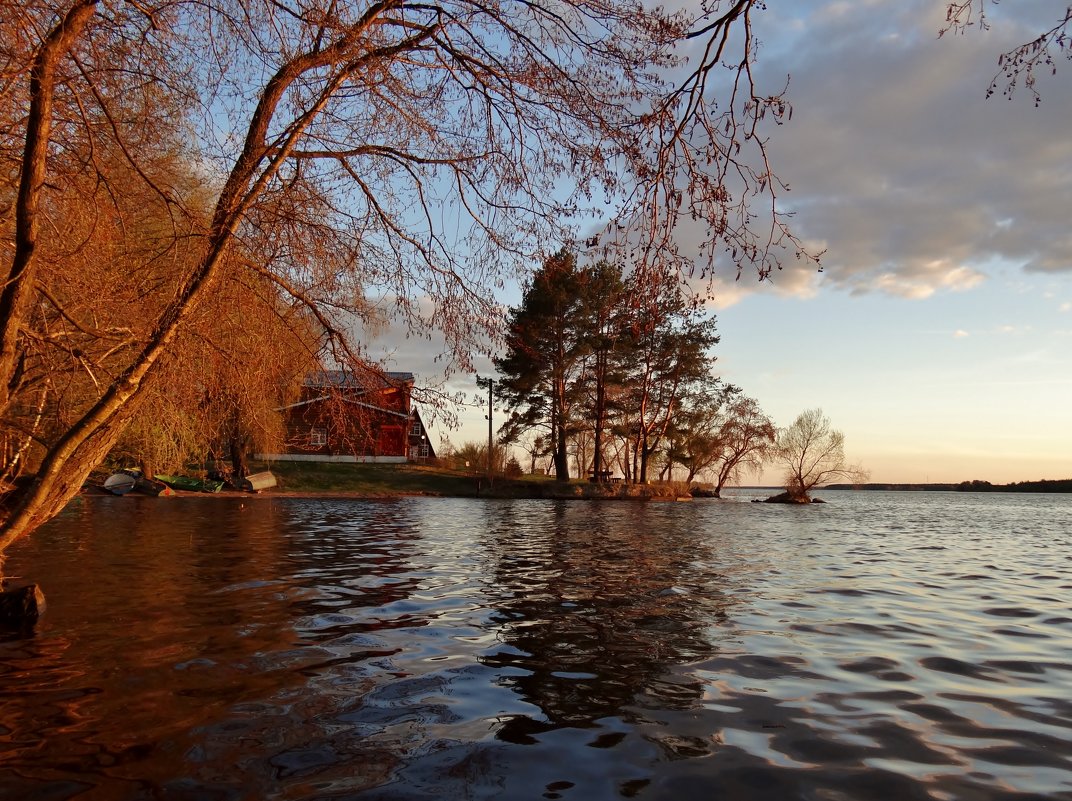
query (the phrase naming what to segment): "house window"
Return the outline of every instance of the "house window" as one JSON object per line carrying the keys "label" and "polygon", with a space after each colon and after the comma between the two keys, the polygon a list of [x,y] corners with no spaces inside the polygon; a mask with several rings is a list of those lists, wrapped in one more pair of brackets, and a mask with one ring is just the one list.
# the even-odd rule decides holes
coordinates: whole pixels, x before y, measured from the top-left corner
{"label": "house window", "polygon": [[413,436],[420,436],[422,432],[421,429],[421,424],[419,420],[414,420],[411,427],[410,434]]}
{"label": "house window", "polygon": [[420,458],[429,458],[429,447],[426,442],[419,445],[419,452]]}
{"label": "house window", "polygon": [[317,427],[310,428],[309,441],[310,446],[317,447],[322,447],[327,445],[327,431],[325,428]]}

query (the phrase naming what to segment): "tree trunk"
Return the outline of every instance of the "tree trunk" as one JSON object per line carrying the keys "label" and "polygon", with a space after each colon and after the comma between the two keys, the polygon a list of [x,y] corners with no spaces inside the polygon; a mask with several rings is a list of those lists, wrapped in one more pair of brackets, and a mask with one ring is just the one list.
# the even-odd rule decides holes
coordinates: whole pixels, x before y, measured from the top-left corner
{"label": "tree trunk", "polygon": [[593,467],[594,475],[598,478],[603,468],[602,451],[602,445],[606,402],[605,393],[607,362],[607,357],[605,353],[598,353],[596,359],[596,385],[595,389],[596,393],[595,414]]}
{"label": "tree trunk", "polygon": [[12,494],[12,511],[4,522],[3,532],[0,536],[0,558],[7,547],[18,538],[28,533],[58,513],[81,488],[91,470],[103,460],[137,410],[142,396],[132,396],[104,413],[99,410],[100,403],[63,437],[50,448],[32,481]]}
{"label": "tree trunk", "polygon": [[556,437],[556,444],[554,458],[556,473],[556,480],[564,482],[569,481],[570,477],[568,462],[568,444],[564,429],[560,427]]}
{"label": "tree trunk", "polygon": [[564,482],[569,481],[568,448],[566,433],[565,404],[565,379],[556,375],[554,386],[552,415],[553,419],[553,429],[552,434],[554,445],[554,459],[556,474],[556,480]]}
{"label": "tree trunk", "polygon": [[[236,412],[231,421],[231,435],[229,444],[231,465],[231,479],[235,484],[249,474],[246,451],[247,439],[244,435]],[[489,453],[489,466],[492,459]]]}
{"label": "tree trunk", "polygon": [[56,70],[61,60],[86,27],[96,10],[97,0],[81,0],[72,7],[64,17],[46,36],[35,56],[30,75],[30,101],[26,122],[25,146],[22,158],[21,173],[15,211],[14,252],[7,278],[0,293],[0,412],[5,411],[11,401],[11,393],[17,384],[20,360],[19,344],[24,319],[33,297],[37,268],[35,257],[41,220],[40,208],[41,192],[47,177],[47,160],[52,120]]}

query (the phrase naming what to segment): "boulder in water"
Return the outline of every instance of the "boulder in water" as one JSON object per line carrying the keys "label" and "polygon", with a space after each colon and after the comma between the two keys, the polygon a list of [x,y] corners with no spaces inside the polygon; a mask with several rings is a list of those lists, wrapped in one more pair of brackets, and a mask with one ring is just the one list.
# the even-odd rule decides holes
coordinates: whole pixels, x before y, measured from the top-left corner
{"label": "boulder in water", "polygon": [[784,492],[768,498],[762,502],[769,503],[792,504],[807,504],[812,502],[810,498],[806,495],[792,494],[788,492]]}
{"label": "boulder in water", "polygon": [[31,584],[19,588],[7,590],[0,591],[0,627],[9,628],[28,628],[33,626],[45,609],[45,598],[37,584]]}

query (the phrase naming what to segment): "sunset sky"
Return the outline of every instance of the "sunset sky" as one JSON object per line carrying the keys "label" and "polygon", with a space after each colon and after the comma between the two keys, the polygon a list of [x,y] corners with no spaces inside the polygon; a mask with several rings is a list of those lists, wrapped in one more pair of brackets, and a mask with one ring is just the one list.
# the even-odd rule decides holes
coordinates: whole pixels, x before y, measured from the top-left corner
{"label": "sunset sky", "polygon": [[[1050,27],[1063,15],[1067,0],[1030,0],[990,7],[992,29],[937,39],[946,3],[939,0],[774,1],[757,19],[762,49],[757,79],[774,93],[789,79],[792,120],[769,133],[773,168],[793,189],[783,200],[799,236],[825,253],[822,274],[809,265],[789,265],[766,284],[746,276],[718,287],[715,304],[722,341],[716,352],[720,374],[757,398],[779,425],[787,425],[803,409],[820,406],[846,435],[848,453],[881,482],[988,480],[995,482],[1072,477],[1072,63],[1060,57],[1057,76],[1039,75],[1040,107],[1022,86],[1011,99],[985,96],[1000,53]],[[390,369],[414,371],[423,380],[436,381],[435,349],[424,342],[387,337],[370,348],[391,353]],[[455,444],[487,438],[482,409],[462,409],[460,430],[441,429]],[[453,377],[448,387],[475,392],[472,377]]]}

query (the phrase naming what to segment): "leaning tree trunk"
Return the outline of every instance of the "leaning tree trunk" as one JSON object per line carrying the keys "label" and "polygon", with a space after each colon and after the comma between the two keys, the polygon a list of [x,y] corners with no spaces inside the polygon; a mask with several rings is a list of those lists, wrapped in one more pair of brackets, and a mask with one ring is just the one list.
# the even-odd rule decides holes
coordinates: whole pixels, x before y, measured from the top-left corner
{"label": "leaning tree trunk", "polygon": [[3,532],[0,536],[0,558],[7,547],[18,538],[34,529],[58,513],[81,488],[91,470],[103,460],[137,410],[141,396],[128,389],[110,398],[111,392],[74,427],[49,449],[35,477],[26,487],[16,492],[10,513],[3,523]]}

